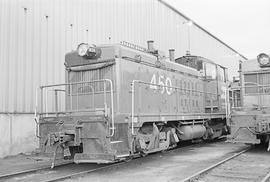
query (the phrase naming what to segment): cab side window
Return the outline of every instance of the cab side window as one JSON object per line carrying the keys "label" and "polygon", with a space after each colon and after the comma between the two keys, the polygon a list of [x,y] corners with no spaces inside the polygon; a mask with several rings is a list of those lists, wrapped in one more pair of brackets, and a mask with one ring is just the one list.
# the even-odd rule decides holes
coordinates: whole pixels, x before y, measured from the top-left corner
{"label": "cab side window", "polygon": [[205,66],[205,73],[206,79],[208,79],[215,80],[217,77],[216,69],[216,65],[210,63],[206,63]]}
{"label": "cab side window", "polygon": [[225,82],[226,81],[225,78],[225,69],[219,66],[218,67],[218,80],[221,81]]}

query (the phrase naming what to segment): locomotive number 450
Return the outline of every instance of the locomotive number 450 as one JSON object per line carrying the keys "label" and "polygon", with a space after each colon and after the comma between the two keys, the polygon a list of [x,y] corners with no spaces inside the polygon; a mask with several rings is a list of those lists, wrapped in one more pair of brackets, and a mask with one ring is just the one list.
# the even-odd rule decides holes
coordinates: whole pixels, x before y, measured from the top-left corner
{"label": "locomotive number 450", "polygon": [[151,89],[157,90],[160,89],[160,93],[162,94],[166,92],[169,96],[170,95],[173,93],[172,83],[171,78],[167,77],[163,75],[160,75],[156,76],[156,74],[153,74],[152,79],[151,77],[150,88]]}

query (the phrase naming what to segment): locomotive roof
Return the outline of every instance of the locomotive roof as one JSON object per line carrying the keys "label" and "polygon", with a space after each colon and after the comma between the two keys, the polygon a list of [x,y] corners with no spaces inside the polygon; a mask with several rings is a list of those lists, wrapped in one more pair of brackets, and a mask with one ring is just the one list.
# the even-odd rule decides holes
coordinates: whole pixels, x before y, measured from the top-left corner
{"label": "locomotive roof", "polygon": [[[142,64],[154,66],[156,67],[158,62],[161,64],[159,68],[161,69],[165,69],[169,71],[175,71],[188,74],[190,75],[197,76],[199,75],[198,71],[194,68],[181,64],[170,61],[168,57],[162,56],[162,52],[158,51],[160,57],[158,60],[157,55],[147,52],[146,48],[138,47],[133,47],[121,44],[102,44],[104,45],[99,45],[96,47],[102,49],[102,53],[100,57],[95,59],[89,59],[82,57],[78,55],[77,51],[73,51],[66,54],[65,59],[65,66],[70,69],[72,68],[79,67],[83,66],[84,67],[91,64],[92,65],[97,63],[112,61],[116,58],[120,58],[125,59],[132,61],[138,62]],[[138,56],[140,57],[140,61],[136,60],[137,55]]]}
{"label": "locomotive roof", "polygon": [[[133,50],[135,49],[125,46],[124,46],[121,44],[117,44],[117,46],[121,47],[121,56],[122,58],[129,57],[134,57],[134,55],[140,55],[142,59],[141,63],[144,63],[154,65],[156,64],[158,60],[157,56],[154,55],[148,52],[137,50]],[[160,63],[163,65],[159,68],[163,69],[162,68],[169,70],[176,71],[189,74],[191,75],[198,76],[198,71],[194,68],[189,67],[185,65],[170,61],[170,59],[169,58],[164,56],[165,57],[160,58]]]}
{"label": "locomotive roof", "polygon": [[223,68],[225,68],[225,67],[216,63],[215,62],[208,59],[200,56],[190,55],[185,55],[187,56],[183,56],[178,58],[177,57],[175,61],[181,64],[188,65],[186,66],[192,67],[196,69],[197,67],[199,62],[205,62],[217,65]]}

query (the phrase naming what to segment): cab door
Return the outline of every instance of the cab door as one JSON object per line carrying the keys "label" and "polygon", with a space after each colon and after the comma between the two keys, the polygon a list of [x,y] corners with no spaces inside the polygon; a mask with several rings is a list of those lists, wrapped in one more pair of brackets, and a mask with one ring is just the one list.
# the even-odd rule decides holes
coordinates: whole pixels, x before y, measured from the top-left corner
{"label": "cab door", "polygon": [[204,85],[205,105],[205,112],[207,113],[211,113],[218,112],[219,110],[219,96],[218,88],[217,69],[217,65],[213,64],[214,63],[205,62],[204,65]]}
{"label": "cab door", "polygon": [[219,107],[219,111],[224,112],[226,111],[227,104],[229,103],[228,99],[227,86],[227,70],[225,68],[218,65],[217,66],[217,81],[218,95]]}

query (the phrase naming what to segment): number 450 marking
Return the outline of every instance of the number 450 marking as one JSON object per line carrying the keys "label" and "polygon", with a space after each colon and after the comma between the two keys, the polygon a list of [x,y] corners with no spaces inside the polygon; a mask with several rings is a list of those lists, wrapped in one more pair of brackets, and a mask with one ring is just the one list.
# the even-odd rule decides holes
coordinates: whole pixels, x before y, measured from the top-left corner
{"label": "number 450 marking", "polygon": [[172,84],[172,82],[170,78],[168,77],[164,77],[164,75],[159,75],[158,77],[158,81],[156,76],[154,73],[151,79],[150,89],[152,89],[157,90],[160,86],[161,88],[161,93],[162,95],[165,91],[166,89],[166,93],[169,95],[171,95],[173,91]]}

